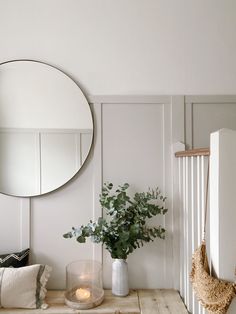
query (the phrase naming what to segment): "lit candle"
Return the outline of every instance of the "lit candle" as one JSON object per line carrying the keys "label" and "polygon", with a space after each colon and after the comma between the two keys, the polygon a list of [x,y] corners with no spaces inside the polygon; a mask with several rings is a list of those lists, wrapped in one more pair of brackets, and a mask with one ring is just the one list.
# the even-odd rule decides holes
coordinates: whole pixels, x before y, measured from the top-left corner
{"label": "lit candle", "polygon": [[90,296],[91,294],[89,290],[84,288],[80,288],[78,289],[77,289],[75,293],[76,297],[79,301],[83,301],[87,300]]}

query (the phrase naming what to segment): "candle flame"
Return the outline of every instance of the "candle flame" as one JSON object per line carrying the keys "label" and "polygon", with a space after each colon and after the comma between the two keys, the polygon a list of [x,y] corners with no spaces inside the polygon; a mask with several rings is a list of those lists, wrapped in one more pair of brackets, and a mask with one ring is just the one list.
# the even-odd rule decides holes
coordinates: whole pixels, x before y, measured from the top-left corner
{"label": "candle flame", "polygon": [[78,288],[75,293],[76,297],[79,301],[83,301],[88,299],[89,298],[91,294],[89,290],[90,289],[82,288]]}

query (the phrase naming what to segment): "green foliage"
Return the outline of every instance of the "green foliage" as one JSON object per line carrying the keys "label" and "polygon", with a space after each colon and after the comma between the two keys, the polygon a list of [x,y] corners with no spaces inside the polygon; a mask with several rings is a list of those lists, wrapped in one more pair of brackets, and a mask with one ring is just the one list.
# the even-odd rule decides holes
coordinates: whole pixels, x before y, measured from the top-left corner
{"label": "green foliage", "polygon": [[85,243],[89,236],[94,243],[102,243],[110,253],[112,258],[117,258],[124,259],[137,248],[143,246],[144,242],[148,242],[152,241],[157,237],[164,239],[165,237],[165,229],[160,226],[156,227],[148,227],[146,224],[146,220],[160,214],[164,215],[168,211],[164,206],[166,198],[162,196],[159,189],[149,190],[148,192],[136,193],[132,200],[127,194],[127,190],[130,185],[126,183],[118,188],[115,192],[112,191],[113,187],[113,183],[104,183],[100,197],[100,203],[106,214],[106,219],[100,217],[96,222],[90,221],[87,225],[76,228],[72,227],[72,231],[64,234],[64,238],[70,238],[75,237],[79,243]]}

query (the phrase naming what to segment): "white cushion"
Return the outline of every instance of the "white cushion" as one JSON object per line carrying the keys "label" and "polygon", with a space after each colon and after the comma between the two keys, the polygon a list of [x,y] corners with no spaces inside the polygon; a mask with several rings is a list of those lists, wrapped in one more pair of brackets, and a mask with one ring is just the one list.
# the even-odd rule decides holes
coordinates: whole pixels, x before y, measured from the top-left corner
{"label": "white cushion", "polygon": [[36,264],[37,265],[33,265],[19,268],[0,268],[0,307],[9,308],[46,308],[47,306],[44,302],[45,297],[46,293],[46,284],[48,280],[50,273],[51,269],[49,266]]}

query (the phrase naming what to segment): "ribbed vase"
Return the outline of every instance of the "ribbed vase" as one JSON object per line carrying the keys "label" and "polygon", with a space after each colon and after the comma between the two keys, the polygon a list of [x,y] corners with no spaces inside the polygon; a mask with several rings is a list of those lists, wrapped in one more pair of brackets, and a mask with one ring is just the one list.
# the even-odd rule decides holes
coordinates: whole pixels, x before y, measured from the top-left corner
{"label": "ribbed vase", "polygon": [[112,293],[117,296],[126,296],[129,294],[128,275],[128,267],[127,262],[123,259],[114,259],[112,265]]}

